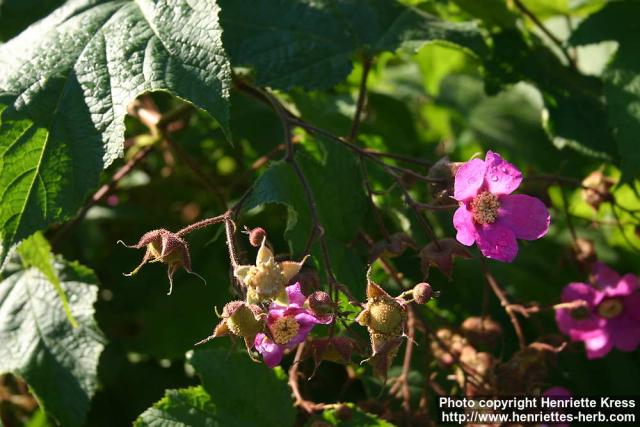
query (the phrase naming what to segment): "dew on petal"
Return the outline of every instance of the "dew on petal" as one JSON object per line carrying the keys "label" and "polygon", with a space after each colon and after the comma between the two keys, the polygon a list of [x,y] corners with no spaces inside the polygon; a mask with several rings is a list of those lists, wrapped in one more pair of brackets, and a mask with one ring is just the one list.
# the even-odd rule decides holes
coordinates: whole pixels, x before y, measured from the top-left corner
{"label": "dew on petal", "polygon": [[491,181],[495,182],[498,181],[498,176],[494,175],[491,177]]}

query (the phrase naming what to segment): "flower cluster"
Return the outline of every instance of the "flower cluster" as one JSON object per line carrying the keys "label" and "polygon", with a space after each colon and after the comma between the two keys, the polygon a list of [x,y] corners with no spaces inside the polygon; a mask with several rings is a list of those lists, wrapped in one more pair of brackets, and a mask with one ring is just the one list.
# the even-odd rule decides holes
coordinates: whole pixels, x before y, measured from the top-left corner
{"label": "flower cluster", "polygon": [[556,320],[560,331],[569,336],[572,341],[584,341],[588,359],[604,357],[614,347],[620,350],[629,352],[635,350],[640,344],[640,287],[637,276],[628,273],[622,277],[602,263],[598,262],[594,266],[595,286],[587,283],[570,283],[563,290],[561,298],[564,303],[583,301],[584,305],[573,309],[563,308],[556,310]]}

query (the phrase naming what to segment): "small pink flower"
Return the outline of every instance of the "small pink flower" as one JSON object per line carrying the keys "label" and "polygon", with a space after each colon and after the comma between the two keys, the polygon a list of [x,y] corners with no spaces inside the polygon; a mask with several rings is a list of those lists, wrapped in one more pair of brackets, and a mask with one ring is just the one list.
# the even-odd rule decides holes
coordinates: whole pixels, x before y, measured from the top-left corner
{"label": "small pink flower", "polygon": [[329,324],[333,319],[333,315],[317,315],[303,307],[306,299],[301,291],[300,283],[296,283],[286,288],[289,301],[288,306],[283,306],[274,302],[270,304],[267,324],[272,338],[263,333],[259,333],[255,338],[254,344],[257,350],[262,355],[266,366],[273,367],[279,365],[286,349],[291,349],[303,341],[316,324]]}
{"label": "small pink flower", "polygon": [[453,217],[453,224],[457,231],[457,240],[468,247],[476,243],[484,256],[506,262],[510,262],[517,256],[518,248],[516,239],[533,240],[540,238],[548,232],[550,216],[546,207],[539,199],[526,195],[511,193],[518,188],[522,180],[522,174],[515,166],[505,161],[496,153],[488,151],[484,161],[480,159],[473,159],[463,164],[455,174],[454,197],[460,204]]}
{"label": "small pink flower", "polygon": [[588,359],[604,357],[614,346],[620,350],[629,352],[635,350],[640,344],[640,287],[637,276],[630,274],[621,277],[603,264],[598,262],[594,267],[594,274],[598,288],[585,283],[570,283],[563,290],[561,298],[562,302],[570,302],[578,300],[582,300],[586,303],[585,307],[574,309],[562,309],[556,310],[556,320],[560,331],[567,335],[574,341],[584,341]]}

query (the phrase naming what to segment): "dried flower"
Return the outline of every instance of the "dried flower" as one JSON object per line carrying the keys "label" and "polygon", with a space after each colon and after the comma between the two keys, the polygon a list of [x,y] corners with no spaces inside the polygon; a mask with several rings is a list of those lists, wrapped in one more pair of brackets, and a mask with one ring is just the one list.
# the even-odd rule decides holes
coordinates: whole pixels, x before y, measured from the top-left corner
{"label": "dried flower", "polygon": [[256,305],[247,303],[243,301],[231,301],[225,305],[221,316],[222,320],[215,328],[213,334],[199,342],[195,345],[200,345],[214,338],[231,334],[243,338],[248,350],[253,346],[253,342],[257,334],[264,330],[264,312]]}
{"label": "dried flower", "polygon": [[360,324],[367,327],[370,336],[372,351],[372,356],[368,359],[377,375],[384,377],[397,353],[402,341],[406,319],[405,307],[374,282],[368,279],[367,290],[367,302],[363,311],[357,316],[356,321]]}
{"label": "dried flower", "polygon": [[414,240],[405,233],[401,232],[391,234],[388,238],[375,243],[370,250],[369,262],[372,262],[381,257],[390,258],[398,257],[404,253],[406,249],[416,247]]}
{"label": "dried flower", "polygon": [[430,267],[435,266],[450,279],[453,268],[453,260],[456,258],[470,258],[471,256],[466,248],[453,238],[443,238],[436,242],[432,242],[427,245],[420,251],[419,255],[421,262],[421,267],[424,277],[428,277],[429,273]]}
{"label": "dried flower", "polygon": [[596,211],[598,211],[601,204],[605,202],[611,201],[613,197],[610,192],[611,187],[615,184],[615,181],[609,177],[605,176],[602,171],[594,171],[583,180],[582,184],[585,188],[582,191],[582,199]]}
{"label": "dried flower", "polygon": [[170,283],[170,287],[167,295],[171,295],[173,284],[173,276],[178,269],[182,267],[189,273],[198,277],[204,281],[202,277],[191,270],[191,261],[187,242],[176,234],[164,229],[157,229],[144,234],[136,244],[128,245],[121,241],[117,241],[128,248],[140,249],[146,246],[146,251],[141,263],[132,271],[123,275],[128,276],[133,276],[148,262],[152,263],[157,262],[168,264],[168,278]]}
{"label": "dried flower", "polygon": [[548,232],[550,217],[547,208],[539,199],[526,195],[511,193],[518,188],[522,180],[522,176],[519,170],[492,151],[488,151],[484,161],[480,159],[472,159],[460,167],[456,172],[454,197],[460,204],[453,217],[453,223],[457,231],[457,241],[468,246],[476,243],[484,256],[506,262],[511,262],[516,257],[518,250],[516,238],[527,240],[534,240],[543,236]]}
{"label": "dried flower", "polygon": [[306,259],[306,257],[300,262],[289,261],[277,262],[274,257],[273,253],[266,245],[266,237],[262,242],[258,251],[255,265],[240,265],[236,267],[234,274],[247,288],[247,302],[254,303],[258,303],[275,299],[283,304],[287,305],[287,293],[285,289],[290,280],[299,272]]}

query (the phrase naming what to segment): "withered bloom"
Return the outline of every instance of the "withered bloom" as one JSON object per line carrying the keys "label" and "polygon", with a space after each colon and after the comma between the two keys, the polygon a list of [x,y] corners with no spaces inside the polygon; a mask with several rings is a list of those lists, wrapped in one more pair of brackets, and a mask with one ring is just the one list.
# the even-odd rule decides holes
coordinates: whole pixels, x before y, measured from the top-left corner
{"label": "withered bloom", "polygon": [[161,262],[167,264],[168,268],[167,274],[170,283],[170,287],[167,295],[172,294],[173,281],[173,277],[176,271],[182,266],[189,273],[198,277],[204,281],[204,278],[192,271],[188,243],[176,234],[164,229],[157,229],[144,234],[136,244],[128,245],[121,240],[117,242],[129,248],[141,249],[146,246],[146,251],[141,263],[132,271],[123,275],[128,276],[133,276],[147,263]]}
{"label": "withered bloom", "polygon": [[386,378],[386,373],[395,357],[402,342],[406,320],[406,314],[404,306],[371,280],[368,280],[367,289],[367,302],[363,311],[357,316],[356,321],[361,325],[367,327],[370,335],[372,350],[372,356],[367,361],[372,364],[375,374]]}
{"label": "withered bloom", "polygon": [[263,239],[257,254],[255,265],[240,265],[236,267],[234,274],[247,288],[247,302],[252,303],[259,303],[275,299],[284,305],[288,305],[288,299],[286,289],[285,289],[290,280],[299,272],[306,259],[306,256],[301,262],[287,261],[277,262],[274,257],[273,253],[266,245],[266,238]]}
{"label": "withered bloom", "polygon": [[248,351],[253,347],[254,340],[257,334],[264,330],[264,318],[266,315],[258,306],[240,301],[231,301],[225,305],[221,316],[222,320],[215,328],[212,335],[195,344],[198,345],[203,344],[214,338],[231,334],[243,338]]}

